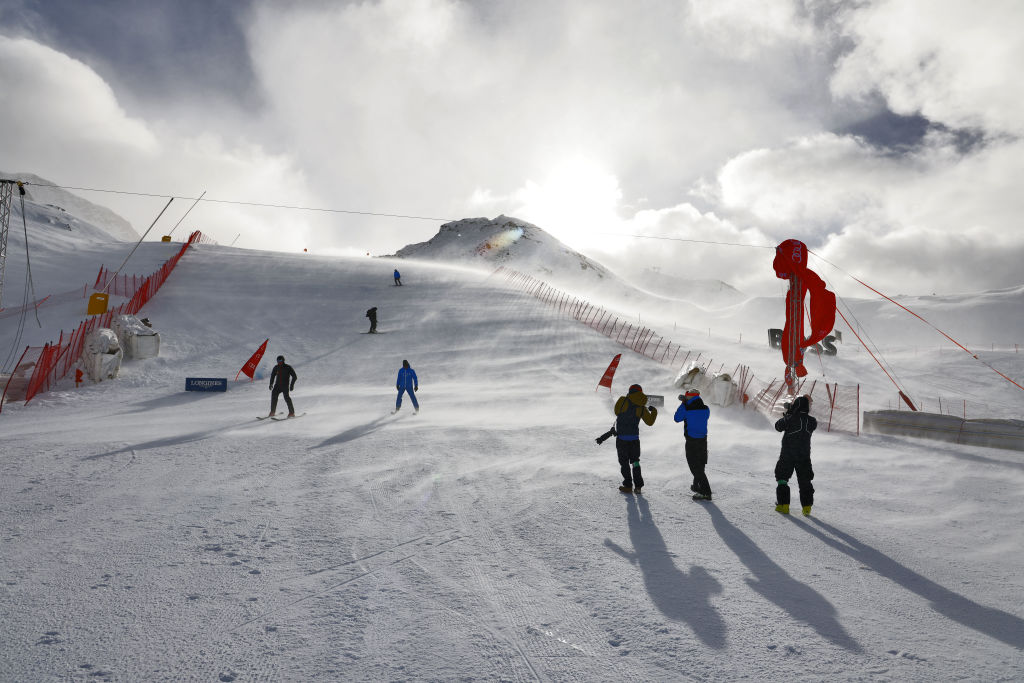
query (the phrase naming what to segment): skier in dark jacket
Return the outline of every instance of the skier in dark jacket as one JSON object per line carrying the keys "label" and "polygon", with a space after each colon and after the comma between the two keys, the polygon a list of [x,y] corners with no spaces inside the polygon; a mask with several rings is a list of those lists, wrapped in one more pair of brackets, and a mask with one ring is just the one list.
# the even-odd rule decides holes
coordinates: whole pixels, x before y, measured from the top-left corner
{"label": "skier in dark jacket", "polygon": [[376,333],[377,321],[377,308],[373,307],[366,311],[365,317],[369,318],[370,322],[370,326],[369,333]]}
{"label": "skier in dark jacket", "polygon": [[294,389],[297,376],[293,368],[285,362],[284,356],[278,355],[276,364],[271,373],[269,387],[272,392],[270,412],[268,417],[275,415],[279,395],[283,393],[284,399],[289,409],[288,417],[295,417],[295,411],[289,392]]}
{"label": "skier in dark jacket", "polygon": [[776,431],[783,432],[780,455],[775,469],[777,505],[775,511],[789,515],[790,497],[790,488],[788,482],[795,470],[798,480],[800,500],[803,514],[809,517],[813,503],[814,489],[812,483],[814,476],[811,460],[811,436],[817,425],[816,419],[809,415],[812,399],[808,394],[796,398],[783,416],[775,424]]}
{"label": "skier in dark jacket", "polygon": [[648,399],[639,384],[633,384],[629,388],[626,396],[620,396],[614,407],[617,454],[623,481],[619,491],[640,493],[644,483],[641,471],[640,460],[639,424],[641,420],[649,426],[653,425],[657,416],[656,408],[646,406]]}
{"label": "skier in dark jacket", "polygon": [[403,367],[398,372],[396,383],[396,387],[398,391],[395,413],[401,408],[402,402],[402,394],[407,391],[414,406],[415,413],[418,413],[419,409],[418,401],[414,391],[418,391],[418,378],[414,369],[412,369],[408,361],[402,360]]}
{"label": "skier in dark jacket", "polygon": [[394,277],[395,285],[399,286],[403,285],[402,284],[400,280],[401,276],[398,270],[396,268],[394,271]]}
{"label": "skier in dark jacket", "polygon": [[690,389],[684,395],[680,395],[681,402],[674,416],[674,422],[684,422],[685,454],[687,463],[693,477],[692,491],[694,500],[712,500],[712,492],[705,471],[708,459],[707,440],[708,425],[710,410],[703,402],[698,390]]}

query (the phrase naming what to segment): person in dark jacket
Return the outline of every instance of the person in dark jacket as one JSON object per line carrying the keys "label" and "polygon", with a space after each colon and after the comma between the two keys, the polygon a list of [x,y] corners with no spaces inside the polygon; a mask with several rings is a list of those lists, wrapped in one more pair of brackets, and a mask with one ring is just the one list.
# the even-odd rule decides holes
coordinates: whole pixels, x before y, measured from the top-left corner
{"label": "person in dark jacket", "polygon": [[698,390],[692,388],[678,398],[681,402],[674,416],[675,422],[684,424],[685,454],[687,463],[693,477],[692,491],[694,500],[712,500],[712,492],[705,471],[708,459],[707,438],[710,410],[703,402]]}
{"label": "person in dark jacket", "polygon": [[789,478],[796,472],[803,515],[810,516],[814,491],[812,483],[814,476],[811,460],[811,436],[817,425],[816,419],[808,414],[813,400],[808,394],[796,398],[783,416],[775,424],[776,431],[783,432],[780,455],[775,470],[775,476],[777,483],[776,495],[777,499],[776,511],[785,514],[789,514],[790,500]]}
{"label": "person in dark jacket", "polygon": [[633,384],[629,388],[626,396],[620,396],[614,407],[616,418],[615,428],[616,434],[616,449],[623,481],[619,488],[619,491],[640,493],[644,483],[641,471],[640,460],[639,424],[641,420],[649,426],[653,425],[657,416],[656,408],[647,406],[648,397],[644,394],[640,384]]}
{"label": "person in dark jacket", "polygon": [[373,307],[366,311],[365,317],[369,318],[370,322],[370,326],[369,333],[376,333],[377,321],[377,308]]}
{"label": "person in dark jacket", "polygon": [[418,413],[419,409],[418,401],[414,391],[418,391],[418,378],[414,369],[413,370],[407,360],[403,360],[396,381],[396,387],[398,391],[395,413],[401,408],[403,392],[407,392],[414,406],[415,413]]}
{"label": "person in dark jacket", "polygon": [[278,355],[276,364],[271,373],[269,387],[272,392],[270,412],[268,417],[276,415],[276,408],[280,394],[282,394],[289,410],[288,417],[295,417],[295,410],[289,392],[294,389],[297,376],[293,368],[285,362],[284,356]]}
{"label": "person in dark jacket", "polygon": [[399,286],[403,285],[402,284],[400,280],[401,276],[398,270],[396,268],[394,271],[394,277],[395,285]]}

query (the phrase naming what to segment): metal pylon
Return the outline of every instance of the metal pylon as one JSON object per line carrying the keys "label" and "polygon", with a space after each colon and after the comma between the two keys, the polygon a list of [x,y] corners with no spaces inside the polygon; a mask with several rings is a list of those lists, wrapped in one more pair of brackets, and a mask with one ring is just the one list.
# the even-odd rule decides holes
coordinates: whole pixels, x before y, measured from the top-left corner
{"label": "metal pylon", "polygon": [[0,310],[3,306],[4,276],[6,262],[9,226],[13,192],[14,181],[6,180],[0,180]]}

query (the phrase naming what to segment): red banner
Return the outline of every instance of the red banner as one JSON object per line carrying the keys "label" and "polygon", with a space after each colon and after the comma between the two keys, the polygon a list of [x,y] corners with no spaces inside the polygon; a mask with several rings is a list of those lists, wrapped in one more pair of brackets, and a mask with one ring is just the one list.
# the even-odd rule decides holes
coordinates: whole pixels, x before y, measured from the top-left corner
{"label": "red banner", "polygon": [[595,390],[601,386],[607,386],[611,392],[612,380],[620,360],[622,354],[617,354],[613,359],[604,374]]}
{"label": "red banner", "polygon": [[260,361],[266,350],[269,339],[266,339],[254,354],[250,358],[236,375],[236,380],[238,379],[239,375],[244,374],[249,377],[251,381],[253,380],[255,371]]}

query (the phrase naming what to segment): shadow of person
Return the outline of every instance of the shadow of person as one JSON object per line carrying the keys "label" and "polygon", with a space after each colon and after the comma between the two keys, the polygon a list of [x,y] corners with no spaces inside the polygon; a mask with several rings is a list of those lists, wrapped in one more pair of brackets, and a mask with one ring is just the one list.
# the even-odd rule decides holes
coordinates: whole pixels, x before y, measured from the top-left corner
{"label": "shadow of person", "polygon": [[689,575],[676,567],[659,530],[653,521],[647,500],[642,496],[627,495],[626,500],[628,524],[633,552],[628,552],[609,539],[604,540],[604,545],[640,568],[646,590],[659,611],[670,619],[687,623],[701,641],[713,649],[724,649],[726,642],[726,627],[720,613],[710,603],[710,596],[722,592],[721,584],[701,566],[692,566]]}
{"label": "shadow of person", "polygon": [[375,420],[366,424],[353,427],[339,434],[329,438],[314,446],[310,447],[310,450],[327,447],[343,443],[357,439],[367,435],[381,428],[388,420],[390,416],[382,416]]}
{"label": "shadow of person", "polygon": [[983,606],[932,581],[904,566],[875,549],[859,541],[848,534],[812,516],[811,521],[821,529],[808,525],[798,525],[828,545],[840,551],[904,588],[928,600],[935,611],[952,620],[1018,649],[1024,649],[1024,619],[995,608]]}
{"label": "shadow of person", "polygon": [[714,505],[703,505],[710,515],[714,528],[725,543],[754,576],[745,580],[752,589],[787,612],[791,617],[810,626],[820,635],[832,643],[852,652],[862,652],[862,648],[845,630],[838,620],[836,608],[818,592],[793,578],[757,546],[747,535],[726,519],[721,511]]}

